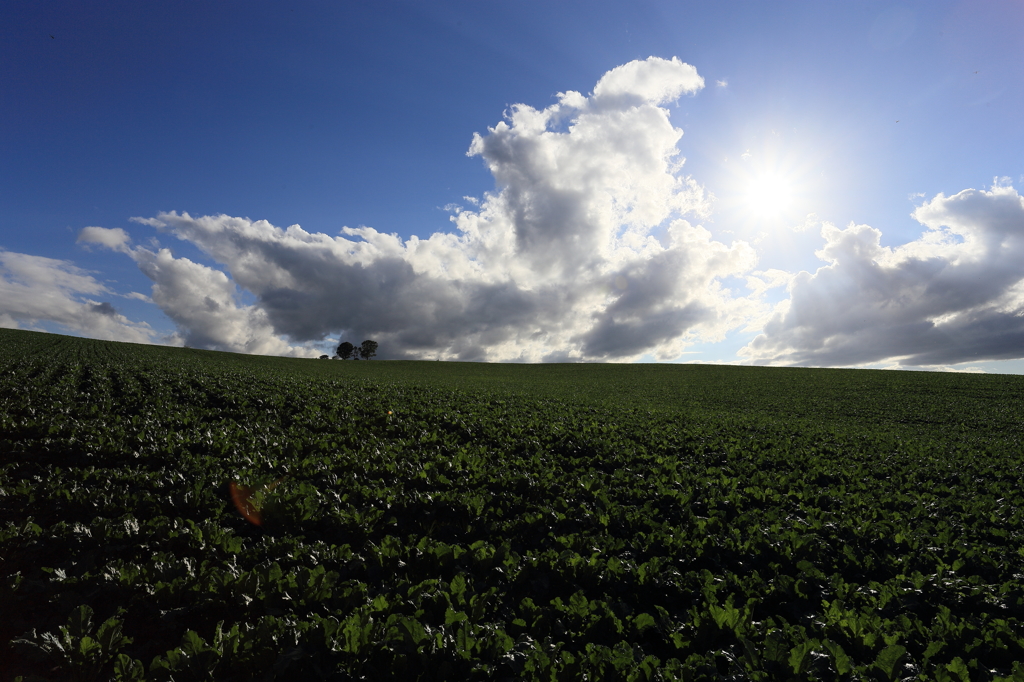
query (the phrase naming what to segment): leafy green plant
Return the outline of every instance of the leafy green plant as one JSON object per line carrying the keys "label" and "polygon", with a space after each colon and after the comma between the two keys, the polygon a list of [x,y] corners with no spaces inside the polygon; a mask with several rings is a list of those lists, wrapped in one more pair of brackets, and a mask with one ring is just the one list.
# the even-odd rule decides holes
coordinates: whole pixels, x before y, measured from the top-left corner
{"label": "leafy green plant", "polygon": [[90,682],[97,679],[104,667],[120,649],[133,641],[121,634],[122,622],[114,617],[103,622],[94,633],[92,624],[93,610],[88,605],[81,605],[70,615],[66,626],[60,626],[57,633],[46,632],[37,637],[34,630],[30,638],[14,640],[14,644],[27,648],[36,656],[46,661],[47,665],[54,664],[65,675],[76,682]]}
{"label": "leafy green plant", "polygon": [[[395,678],[472,679],[791,679],[898,679],[908,676],[981,682],[1015,679],[1024,658],[1024,584],[1015,557],[1024,557],[1024,496],[1018,484],[1024,464],[1024,378],[706,366],[500,366],[465,363],[323,363],[111,343],[0,329],[0,647],[0,677],[91,675],[121,679]],[[115,609],[125,636],[76,611],[72,622],[54,621],[53,607],[87,602]],[[226,481],[278,481],[287,471],[287,484],[234,489]]]}

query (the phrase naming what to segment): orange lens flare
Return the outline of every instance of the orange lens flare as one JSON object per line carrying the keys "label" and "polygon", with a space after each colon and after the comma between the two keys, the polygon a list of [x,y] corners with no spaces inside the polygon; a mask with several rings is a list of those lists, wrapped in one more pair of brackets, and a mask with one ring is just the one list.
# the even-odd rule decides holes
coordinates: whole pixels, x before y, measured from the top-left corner
{"label": "orange lens flare", "polygon": [[253,504],[253,499],[254,491],[247,486],[243,486],[233,481],[230,484],[231,496],[237,510],[246,520],[258,526],[262,525],[262,518],[259,511]]}
{"label": "orange lens flare", "polygon": [[243,518],[257,526],[261,526],[263,521],[261,511],[256,503],[256,499],[260,492],[265,493],[272,491],[286,478],[282,477],[260,488],[249,487],[231,480],[229,487],[232,500],[236,508]]}

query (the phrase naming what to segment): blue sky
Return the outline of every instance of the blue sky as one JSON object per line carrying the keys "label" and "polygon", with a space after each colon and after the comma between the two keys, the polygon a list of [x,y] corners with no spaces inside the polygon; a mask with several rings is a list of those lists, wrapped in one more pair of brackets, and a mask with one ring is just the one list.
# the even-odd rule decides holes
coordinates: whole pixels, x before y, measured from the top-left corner
{"label": "blue sky", "polygon": [[97,337],[274,354],[316,355],[346,340],[378,339],[381,357],[508,361],[679,361],[1024,371],[1024,210],[1018,188],[1024,185],[1024,6],[1014,2],[840,3],[385,2],[346,3],[7,3],[0,12],[0,325]]}

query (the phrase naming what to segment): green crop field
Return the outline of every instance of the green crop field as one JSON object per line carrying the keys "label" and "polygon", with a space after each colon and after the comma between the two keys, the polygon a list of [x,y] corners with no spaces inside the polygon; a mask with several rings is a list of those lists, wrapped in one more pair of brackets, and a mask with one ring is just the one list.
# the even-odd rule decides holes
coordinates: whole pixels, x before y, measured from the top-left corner
{"label": "green crop field", "polygon": [[646,365],[488,365],[468,363],[292,360],[107,342],[0,329],[0,679],[103,680],[1024,680],[1024,377],[882,371]]}

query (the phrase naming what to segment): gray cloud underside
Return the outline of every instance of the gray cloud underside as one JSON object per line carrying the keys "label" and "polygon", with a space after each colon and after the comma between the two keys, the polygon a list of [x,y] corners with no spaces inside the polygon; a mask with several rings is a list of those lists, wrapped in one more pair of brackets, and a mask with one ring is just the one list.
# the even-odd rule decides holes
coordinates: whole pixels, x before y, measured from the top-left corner
{"label": "gray cloud underside", "polygon": [[[844,366],[889,362],[921,366],[1024,357],[1024,199],[1008,184],[935,197],[912,214],[926,229],[919,239],[895,248],[881,247],[881,231],[865,225],[823,226],[822,267],[813,273],[754,272],[757,257],[746,242],[723,244],[692,222],[709,214],[711,205],[697,182],[681,174],[680,129],[673,127],[666,104],[704,87],[696,69],[679,61],[653,58],[622,65],[604,75],[589,95],[567,91],[545,110],[517,104],[487,133],[474,135],[468,154],[480,158],[495,178],[496,190],[452,215],[453,230],[405,240],[365,227],[343,228],[339,237],[242,218],[169,212],[134,221],[196,246],[219,265],[215,268],[175,256],[169,249],[132,246],[130,235],[122,229],[84,228],[78,240],[128,254],[153,282],[152,301],[176,323],[181,341],[197,346],[252,353],[314,355],[338,338],[378,340],[382,357],[509,361],[629,360],[649,352],[659,359],[676,359],[689,344],[721,340],[730,329],[761,330],[739,354],[743,361],[764,364]],[[772,310],[762,300],[766,288],[786,283],[790,297]],[[751,292],[740,296],[721,285],[729,277],[746,277]],[[113,320],[110,310],[91,300],[91,318]],[[243,291],[255,296],[255,304],[242,304]],[[100,286],[81,280],[79,293]]]}
{"label": "gray cloud underside", "polygon": [[134,322],[119,313],[111,302],[94,300],[115,295],[108,287],[97,280],[91,274],[67,261],[0,250],[0,327],[40,329],[40,323],[52,322],[70,331],[95,338],[146,343],[151,342],[157,337],[147,324]]}
{"label": "gray cloud underside", "polygon": [[759,362],[818,365],[855,365],[894,360],[905,366],[949,365],[971,361],[1008,359],[1024,357],[1024,199],[1012,187],[996,185],[989,191],[965,190],[949,198],[941,194],[918,208],[912,215],[929,229],[918,240],[892,249],[880,246],[881,233],[871,227],[852,225],[842,230],[826,225],[822,232],[827,244],[818,255],[830,263],[813,274],[801,273],[790,284],[790,301],[765,326],[763,332],[742,351],[748,358]]}
{"label": "gray cloud underside", "polygon": [[[726,246],[683,218],[706,215],[709,207],[701,186],[679,173],[683,163],[677,145],[683,133],[672,125],[666,103],[704,87],[694,67],[678,61],[653,58],[627,64],[606,73],[588,96],[574,91],[559,93],[557,103],[541,111],[522,104],[512,107],[506,119],[473,140],[468,154],[480,157],[495,177],[496,191],[484,196],[477,210],[457,209],[452,216],[454,230],[406,240],[365,227],[343,229],[338,237],[229,216],[193,216],[171,212],[137,221],[196,246],[223,267],[223,271],[172,255],[171,250],[129,246],[127,233],[91,228],[80,239],[130,254],[154,283],[152,299],[175,322],[183,339],[192,345],[249,352],[312,354],[317,343],[340,334],[349,340],[376,339],[383,357],[443,357],[462,360],[627,359],[646,353],[672,359],[697,338],[720,338],[729,327],[742,323],[750,302],[732,297],[715,282],[751,269],[754,251],[745,242]],[[253,306],[240,303],[243,290],[257,297]]]}

